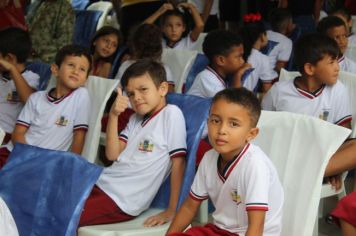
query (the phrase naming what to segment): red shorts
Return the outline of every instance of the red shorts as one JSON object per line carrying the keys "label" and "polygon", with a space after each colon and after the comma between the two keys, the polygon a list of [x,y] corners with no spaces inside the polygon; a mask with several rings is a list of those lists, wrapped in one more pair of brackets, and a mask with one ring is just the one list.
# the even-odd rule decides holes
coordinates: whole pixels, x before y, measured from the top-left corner
{"label": "red shorts", "polygon": [[135,216],[128,215],[119,208],[116,204],[108,195],[95,185],[93,189],[85,203],[81,216],[79,224],[79,227],[82,226],[103,224],[114,223],[126,221],[133,219]]}
{"label": "red shorts", "polygon": [[0,148],[0,169],[2,169],[2,168],[6,163],[11,152],[5,147],[1,147],[3,148]]}
{"label": "red shorts", "polygon": [[204,226],[197,226],[190,228],[183,233],[171,233],[166,236],[234,236],[238,235],[219,228],[216,226],[212,224],[208,224]]}
{"label": "red shorts", "polygon": [[356,192],[353,192],[341,199],[334,210],[332,211],[331,215],[334,217],[347,222],[348,223],[356,227]]}

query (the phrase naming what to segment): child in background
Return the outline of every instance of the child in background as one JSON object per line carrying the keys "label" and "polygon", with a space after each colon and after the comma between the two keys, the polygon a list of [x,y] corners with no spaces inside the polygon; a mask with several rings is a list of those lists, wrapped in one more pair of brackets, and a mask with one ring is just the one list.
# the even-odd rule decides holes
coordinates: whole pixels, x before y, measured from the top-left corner
{"label": "child in background", "polygon": [[244,49],[244,58],[254,69],[250,75],[242,82],[243,87],[255,92],[258,90],[259,82],[262,82],[262,94],[268,91],[278,76],[277,72],[273,70],[268,57],[259,51],[268,44],[268,40],[266,30],[262,21],[261,20],[261,15],[257,14],[249,14],[244,16],[244,26],[240,29],[240,33],[243,39]]}
{"label": "child in background", "polygon": [[[212,103],[208,120],[208,136],[213,149],[206,153],[199,167],[191,188],[190,194],[181,207],[167,232],[167,236],[189,235],[194,236],[198,235],[221,236],[246,235],[260,236],[264,235],[279,236],[281,232],[284,195],[277,171],[271,161],[260,148],[250,143],[257,135],[259,130],[256,126],[260,115],[261,109],[259,101],[253,93],[244,88],[230,88],[221,91],[214,96]],[[215,208],[213,215],[213,224],[208,224],[204,226],[190,227],[186,232],[182,233],[192,221],[202,201],[210,198]]]}
{"label": "child in background", "polygon": [[6,135],[2,144],[5,144],[11,140],[11,134],[15,126],[16,120],[23,106],[31,94],[36,91],[37,87],[39,84],[39,75],[30,71],[26,70],[26,61],[30,54],[31,50],[31,42],[29,34],[24,30],[17,28],[8,28],[0,31],[0,127],[5,131]]}
{"label": "child in background", "polygon": [[[108,159],[114,161],[113,165],[104,169],[97,183],[84,206],[79,225],[81,226],[88,225],[110,223],[129,220],[140,214],[149,207],[159,188],[171,170],[171,182],[169,207],[164,211],[145,220],[145,226],[152,226],[165,223],[171,220],[175,214],[184,172],[186,149],[186,130],[184,116],[178,107],[166,103],[166,95],[168,91],[168,84],[166,80],[165,70],[161,64],[153,60],[143,59],[131,65],[125,72],[122,78],[122,85],[128,97],[122,95],[121,88],[118,89],[118,95],[110,111],[106,135],[106,155]],[[118,136],[118,116],[128,108],[129,100],[133,109],[136,113],[132,115],[125,129]]]}
{"label": "child in background", "polygon": [[92,68],[91,75],[99,76],[104,78],[108,78],[112,67],[112,63],[116,54],[118,48],[122,41],[122,37],[120,31],[113,27],[109,26],[105,26],[98,30],[91,41],[91,46],[90,50],[93,58],[93,63]]}
{"label": "child in background", "polygon": [[269,16],[269,22],[271,25],[272,30],[267,30],[267,36],[268,40],[276,44],[270,51],[268,55],[271,67],[278,73],[279,73],[281,69],[286,67],[290,58],[293,46],[293,42],[287,37],[293,30],[295,26],[293,22],[291,13],[287,9],[281,8],[277,8],[272,10]]}
{"label": "child in background", "polygon": [[[130,37],[129,44],[129,54],[126,59],[120,66],[118,72],[114,78],[120,80],[122,76],[128,67],[136,61],[140,59],[151,59],[160,62],[162,54],[163,49],[161,44],[162,36],[161,32],[159,28],[153,24],[142,24],[135,29]],[[169,84],[169,91],[174,93],[175,82],[172,73],[170,69],[167,65],[164,65],[167,80]]]}
{"label": "child in background", "polygon": [[224,30],[216,30],[208,33],[203,43],[203,51],[209,60],[209,64],[206,69],[205,69],[197,75],[191,87],[187,92],[187,94],[203,97],[213,97],[218,92],[228,87],[227,77],[232,75],[232,80],[230,84],[231,87],[241,87],[241,79],[243,74],[250,66],[246,64],[243,58],[244,48],[243,49],[242,39],[236,34],[232,32]]}
{"label": "child in background", "polygon": [[17,119],[16,125],[12,135],[12,143],[10,142],[4,147],[0,149],[0,169],[6,163],[8,156],[17,142],[54,150],[68,151],[70,149],[73,153],[81,154],[85,139],[90,113],[90,100],[88,92],[83,86],[87,79],[90,70],[91,62],[91,57],[88,51],[83,47],[69,45],[62,48],[56,55],[55,62],[51,68],[53,75],[57,77],[57,86],[49,91],[40,91],[31,95],[25,105]]}
{"label": "child in background", "polygon": [[342,19],[347,27],[348,31],[348,40],[350,45],[356,45],[356,34],[355,36],[352,32],[353,23],[351,15],[348,9],[346,8],[341,8],[332,12],[330,15],[335,16],[336,16]]}
{"label": "child in background", "polygon": [[183,13],[173,7],[173,5],[169,3],[166,3],[158,10],[151,16],[145,20],[145,23],[153,24],[158,18],[162,18],[160,20],[161,29],[164,35],[163,44],[163,48],[186,49],[192,49],[200,34],[204,28],[204,24],[202,20],[200,15],[195,6],[190,3],[181,3],[176,6],[189,10],[194,20],[195,25],[192,31],[189,32],[187,36],[184,36],[187,29],[185,19]]}
{"label": "child in background", "polygon": [[347,57],[346,58],[345,54],[348,44],[348,31],[346,26],[343,20],[338,17],[334,16],[330,16],[323,18],[318,24],[317,29],[319,33],[323,34],[336,41],[338,45],[340,53],[338,61],[339,62],[340,70],[346,71],[349,72],[356,74],[356,63]]}

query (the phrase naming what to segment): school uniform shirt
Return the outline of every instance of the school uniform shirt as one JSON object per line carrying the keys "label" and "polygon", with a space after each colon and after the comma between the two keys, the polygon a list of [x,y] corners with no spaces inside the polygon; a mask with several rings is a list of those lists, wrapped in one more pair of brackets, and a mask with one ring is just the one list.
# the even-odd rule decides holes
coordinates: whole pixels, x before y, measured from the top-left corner
{"label": "school uniform shirt", "polygon": [[[132,65],[132,64],[136,62],[133,60],[129,60],[125,61],[121,64],[117,73],[115,77],[117,80],[121,81],[121,79],[124,73],[128,67]],[[175,81],[174,80],[173,75],[170,69],[166,64],[162,63],[163,66],[165,70],[166,74],[167,81],[169,84],[174,86],[175,85]]]}
{"label": "school uniform shirt", "polygon": [[186,156],[186,132],[185,121],[182,112],[177,106],[168,104],[164,108],[148,117],[142,117],[137,114],[132,115],[126,127],[119,136],[120,140],[126,143],[126,147],[120,154],[115,162],[109,167],[105,168],[98,180],[97,185],[102,190],[126,213],[130,215],[136,216],[148,208],[153,200],[161,185],[168,176],[171,168],[171,158]]}
{"label": "school uniform shirt", "polygon": [[348,92],[345,86],[338,80],[333,86],[324,85],[313,93],[309,92],[297,87],[294,79],[292,80],[280,81],[273,85],[264,97],[262,103],[262,107],[264,110],[277,111],[284,111],[308,115],[316,117],[334,124],[340,125],[352,120],[351,111]]}
{"label": "school uniform shirt", "polygon": [[343,55],[338,61],[340,69],[340,70],[345,71],[356,74],[356,63],[347,57]]}
{"label": "school uniform shirt", "polygon": [[227,164],[223,172],[220,172],[218,166],[222,157],[213,149],[205,154],[199,167],[190,191],[190,196],[193,200],[200,201],[210,198],[216,210],[212,214],[214,224],[221,229],[237,234],[241,236],[245,235],[248,225],[248,210],[257,210],[266,211],[263,236],[279,236],[281,232],[284,195],[282,187],[278,177],[277,171],[270,160],[259,147],[252,144],[247,144],[234,160]]}
{"label": "school uniform shirt", "polygon": [[218,92],[226,88],[227,88],[227,86],[225,80],[215,71],[210,67],[208,65],[208,67],[198,74],[195,79],[191,87],[187,92],[187,94],[207,98],[212,97]]}
{"label": "school uniform shirt", "polygon": [[[90,98],[87,89],[81,86],[67,95],[60,98],[55,98],[50,95],[50,91],[40,91],[32,94],[21,112],[17,120],[16,124],[29,128],[25,134],[25,140],[27,144],[43,148],[55,150],[68,151],[72,143],[73,137],[73,132],[80,129],[87,130],[89,121],[90,111]],[[8,150],[12,151],[13,146],[11,142],[7,146]]]}
{"label": "school uniform shirt", "polygon": [[[204,6],[206,1],[198,0],[189,0],[188,2],[192,3],[196,7],[198,12],[201,13],[203,13]],[[210,11],[210,15],[217,15],[219,10],[219,0],[213,0],[213,3]]]}
{"label": "school uniform shirt", "polygon": [[163,38],[162,41],[162,47],[164,48],[168,48],[180,50],[189,50],[193,49],[197,41],[192,41],[191,37],[190,36],[190,32],[186,37],[182,37],[179,41],[175,43],[172,47],[167,45],[167,43],[166,39]]}
{"label": "school uniform shirt", "polygon": [[268,56],[271,68],[274,69],[276,66],[277,61],[282,61],[286,62],[289,61],[291,55],[293,44],[291,40],[283,34],[269,30],[268,29],[267,34],[268,40],[277,43],[270,52]]}
{"label": "school uniform shirt", "polygon": [[[12,133],[15,126],[16,121],[19,114],[24,105],[24,104],[20,99],[15,87],[14,81],[1,75],[0,76],[0,127],[7,133]],[[39,84],[39,75],[31,71],[27,70],[22,73],[22,76],[25,80],[29,86],[36,90]]]}
{"label": "school uniform shirt", "polygon": [[348,45],[351,46],[355,46],[356,44],[356,34],[353,34],[349,36],[348,39]]}
{"label": "school uniform shirt", "polygon": [[259,80],[263,83],[272,83],[278,76],[278,74],[274,71],[270,65],[270,63],[268,57],[259,51],[255,49],[252,49],[249,57],[247,62],[251,65],[254,69],[251,73],[242,83],[243,86],[253,92],[258,84]]}

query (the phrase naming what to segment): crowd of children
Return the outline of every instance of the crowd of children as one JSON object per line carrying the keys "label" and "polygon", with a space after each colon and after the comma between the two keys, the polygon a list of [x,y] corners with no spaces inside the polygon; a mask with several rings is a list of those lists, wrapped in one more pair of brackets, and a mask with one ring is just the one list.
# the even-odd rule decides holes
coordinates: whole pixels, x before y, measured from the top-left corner
{"label": "crowd of children", "polygon": [[[52,75],[57,78],[55,87],[47,91],[37,91],[40,79],[39,75],[26,69],[26,64],[31,52],[30,34],[22,29],[12,28],[0,30],[0,128],[7,133],[0,149],[0,169],[5,165],[15,143],[23,143],[49,149],[67,151],[82,154],[89,122],[91,102],[85,83],[89,75],[107,78],[114,73],[114,79],[118,80],[118,87],[109,112],[106,133],[105,157],[114,163],[105,168],[84,205],[79,224],[81,226],[119,222],[133,219],[148,208],[161,185],[170,174],[170,195],[168,209],[145,220],[144,226],[154,226],[173,221],[166,235],[281,235],[284,194],[276,169],[263,151],[258,147],[250,143],[258,134],[257,124],[261,110],[284,111],[309,115],[343,127],[351,129],[351,107],[347,88],[338,80],[339,70],[356,73],[356,63],[346,56],[349,41],[353,45],[350,16],[345,9],[333,11],[331,15],[320,20],[314,33],[299,36],[297,41],[288,37],[299,28],[293,22],[293,16],[287,9],[279,8],[271,10],[268,23],[258,14],[249,14],[243,17],[243,24],[234,32],[223,29],[210,31],[203,40],[202,51],[209,61],[208,66],[197,75],[186,94],[212,99],[207,125],[208,139],[212,149],[206,153],[199,166],[189,195],[179,210],[177,206],[185,167],[186,145],[186,122],[180,108],[166,102],[166,93],[173,92],[176,81],[169,67],[161,61],[163,49],[188,50],[194,48],[206,22],[214,22],[215,14],[207,15],[200,5],[199,11],[195,4],[183,2],[178,4],[166,3],[139,25],[133,29],[127,41],[117,28],[106,26],[99,29],[91,39],[90,48],[73,45],[64,46],[57,52],[54,63],[51,67]],[[356,167],[356,141],[351,139],[345,142],[329,160],[324,176],[336,189],[340,188],[340,174]],[[355,204],[356,194],[351,194],[342,200],[332,214],[339,221],[345,235],[354,235],[356,231]],[[192,221],[202,201],[209,198],[214,205],[213,224],[185,230]],[[301,75],[287,81],[277,81],[282,68],[296,67]],[[119,123],[119,117],[129,108],[134,111],[125,125]],[[124,47],[119,69],[114,72],[114,65],[119,49]],[[192,23],[187,21],[186,14],[191,16]],[[126,127],[117,134],[120,126]]]}

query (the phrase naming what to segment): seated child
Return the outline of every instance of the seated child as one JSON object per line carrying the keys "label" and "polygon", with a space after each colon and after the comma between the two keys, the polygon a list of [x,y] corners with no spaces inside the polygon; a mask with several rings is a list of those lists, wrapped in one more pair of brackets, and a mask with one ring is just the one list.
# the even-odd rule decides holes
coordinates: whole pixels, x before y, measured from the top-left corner
{"label": "seated child", "polygon": [[90,70],[91,62],[91,57],[89,53],[86,49],[79,46],[68,45],[59,50],[56,56],[55,61],[51,68],[53,75],[57,77],[57,86],[49,91],[40,91],[31,95],[25,105],[17,119],[16,125],[12,137],[12,143],[10,142],[4,147],[0,149],[0,169],[6,162],[9,154],[17,142],[24,143],[43,148],[49,149],[66,151],[70,149],[73,153],[81,154],[85,139],[90,113],[90,100],[88,92],[86,88],[82,87],[86,81]]}
{"label": "seated child", "polygon": [[[255,236],[262,235],[276,236],[281,234],[284,193],[277,172],[272,162],[260,148],[250,143],[260,131],[256,126],[260,115],[261,109],[259,101],[253,93],[244,88],[228,88],[217,93],[213,99],[208,120],[208,136],[213,149],[206,153],[199,167],[191,188],[190,194],[181,207],[166,234],[170,236],[179,235],[207,235],[216,236],[251,235]],[[202,201],[210,198],[215,208],[213,215],[213,224],[189,228],[185,233],[181,233],[192,221]]]}
{"label": "seated child", "polygon": [[354,191],[340,200],[340,201],[336,207],[332,212],[331,215],[336,219],[339,221],[342,231],[344,236],[352,236],[356,235],[356,213],[355,215],[356,209],[356,192]]}
{"label": "seated child", "polygon": [[11,134],[15,126],[16,120],[23,106],[26,102],[28,98],[37,88],[39,84],[39,75],[28,70],[26,70],[26,61],[31,51],[31,42],[29,34],[24,30],[17,28],[8,28],[0,31],[0,127],[5,131],[6,135],[3,144],[4,144],[11,140]]}
{"label": "seated child", "polygon": [[353,61],[345,56],[345,54],[348,44],[348,30],[343,20],[338,17],[334,16],[330,16],[323,18],[318,24],[317,28],[318,32],[327,36],[333,39],[337,42],[340,51],[339,60],[338,58],[340,69],[341,70],[349,72],[354,73],[356,74],[356,62]]}
{"label": "seated child", "polygon": [[99,76],[104,78],[108,78],[111,71],[113,61],[122,39],[120,31],[110,26],[104,26],[98,30],[94,36],[91,41],[91,46],[90,50],[92,55],[93,62],[92,69],[90,74],[92,75]]}
{"label": "seated child", "polygon": [[352,29],[353,25],[352,17],[349,10],[347,8],[343,7],[343,8],[336,9],[336,10],[330,13],[330,15],[340,17],[338,18],[342,19],[347,27],[348,31],[348,44],[351,45],[356,45],[356,35],[352,33]]}
{"label": "seated child", "polygon": [[230,86],[235,87],[241,87],[241,78],[245,71],[250,66],[244,63],[243,55],[244,51],[242,40],[238,35],[232,32],[224,30],[216,30],[209,32],[203,43],[203,51],[209,60],[209,66],[197,75],[191,87],[187,92],[187,94],[203,97],[213,97],[218,92],[228,87],[227,82],[227,76],[233,76]]}
{"label": "seated child", "polygon": [[[280,81],[273,85],[269,92],[265,95],[261,105],[264,110],[277,111],[285,111],[303,114],[318,117],[328,122],[348,128],[351,128],[351,111],[347,88],[338,80],[339,66],[337,60],[339,52],[339,48],[336,42],[326,36],[318,34],[312,34],[304,36],[298,40],[295,46],[295,63],[301,75],[292,80]],[[356,157],[354,154],[356,151],[356,141],[352,140],[342,145],[329,161],[324,174],[327,177],[336,175],[356,167]],[[341,182],[337,182],[338,187]]]}
{"label": "seated child", "polygon": [[262,54],[260,50],[268,44],[268,40],[266,30],[264,25],[262,21],[258,18],[254,19],[253,17],[249,18],[244,18],[245,22],[244,25],[240,30],[241,35],[243,39],[244,51],[244,59],[251,65],[254,70],[246,78],[242,83],[243,87],[255,92],[259,90],[259,82],[263,83],[262,84],[261,92],[263,93],[267,92],[272,85],[273,82],[277,79],[278,75],[276,71],[274,71],[274,67],[271,66],[268,56]]}
{"label": "seated child", "polygon": [[[186,130],[184,117],[180,109],[175,106],[166,103],[166,95],[168,91],[168,84],[163,66],[154,60],[143,59],[133,64],[125,71],[122,80],[122,85],[128,97],[123,96],[120,87],[118,91],[118,95],[110,111],[106,135],[106,155],[108,159],[114,161],[113,165],[104,169],[97,183],[85,204],[80,221],[79,226],[117,222],[129,220],[138,215],[148,208],[164,180],[172,169],[171,178],[171,187],[169,205],[167,209],[158,215],[148,218],[145,222],[146,227],[164,223],[172,219],[175,213],[184,171],[186,148]],[[118,135],[118,117],[128,106],[129,101],[136,114],[132,115],[125,129]]]}
{"label": "seated child", "polygon": [[[120,65],[119,70],[115,78],[121,80],[122,76],[128,67],[133,64],[136,60],[143,59],[151,59],[157,61],[161,61],[161,58],[163,50],[161,42],[162,39],[160,29],[153,24],[142,24],[136,28],[130,36],[129,45],[129,49],[130,53],[127,57],[127,60]],[[169,67],[164,64],[164,68],[166,73],[166,78],[168,82],[169,86],[169,91],[172,92],[174,91],[175,82],[171,71]]]}
{"label": "seated child", "polygon": [[288,36],[294,29],[295,25],[293,23],[292,16],[290,12],[286,9],[282,8],[277,8],[272,10],[269,17],[269,22],[271,25],[272,30],[267,30],[267,36],[268,40],[273,42],[277,45],[273,47],[273,49],[269,52],[268,56],[270,63],[271,67],[278,73],[280,72],[281,68],[285,68],[287,65],[291,55],[293,44],[291,40]]}
{"label": "seated child", "polygon": [[185,49],[187,50],[192,49],[200,34],[204,28],[204,24],[199,13],[194,5],[190,3],[181,3],[177,6],[189,10],[193,18],[195,26],[191,32],[190,31],[186,37],[184,33],[187,29],[187,25],[183,13],[173,7],[173,5],[169,3],[166,3],[151,16],[145,20],[145,23],[153,24],[157,19],[161,17],[160,21],[161,29],[163,33],[164,38],[162,41],[164,48]]}

